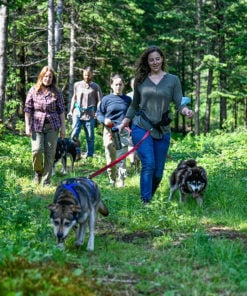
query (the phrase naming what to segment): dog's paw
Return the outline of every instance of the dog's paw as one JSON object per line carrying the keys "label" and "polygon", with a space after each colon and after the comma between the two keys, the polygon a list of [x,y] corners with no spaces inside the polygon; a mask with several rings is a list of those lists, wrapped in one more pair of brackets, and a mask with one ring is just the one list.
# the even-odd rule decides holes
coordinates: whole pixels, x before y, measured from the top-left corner
{"label": "dog's paw", "polygon": [[200,197],[199,196],[196,200],[199,207],[202,207],[203,205],[203,199]]}
{"label": "dog's paw", "polygon": [[85,243],[82,241],[77,240],[75,243],[75,247],[76,245],[78,247],[83,245]]}
{"label": "dog's paw", "polygon": [[94,251],[94,247],[92,246],[87,246],[87,251]]}

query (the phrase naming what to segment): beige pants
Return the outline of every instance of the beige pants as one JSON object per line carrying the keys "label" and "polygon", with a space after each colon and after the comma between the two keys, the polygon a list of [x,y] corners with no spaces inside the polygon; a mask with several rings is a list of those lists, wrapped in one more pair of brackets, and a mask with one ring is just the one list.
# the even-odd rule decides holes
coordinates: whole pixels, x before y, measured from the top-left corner
{"label": "beige pants", "polygon": [[[120,137],[122,145],[123,148],[120,150],[116,150],[112,138],[111,130],[109,128],[105,127],[104,126],[103,137],[103,142],[105,149],[105,153],[106,161],[107,165],[111,163],[124,154],[127,153],[128,149],[129,141],[129,133],[125,130],[121,132]],[[107,170],[108,175],[110,180],[115,181],[117,177],[119,181],[125,179],[127,174],[126,171],[126,158],[125,158],[114,166],[108,169]]]}
{"label": "beige pants", "polygon": [[32,152],[32,156],[33,168],[36,174],[42,175],[42,184],[49,184],[50,182],[52,172],[52,168],[55,156],[58,134],[58,130],[53,130],[50,124],[45,124],[42,132],[33,132],[31,138]]}

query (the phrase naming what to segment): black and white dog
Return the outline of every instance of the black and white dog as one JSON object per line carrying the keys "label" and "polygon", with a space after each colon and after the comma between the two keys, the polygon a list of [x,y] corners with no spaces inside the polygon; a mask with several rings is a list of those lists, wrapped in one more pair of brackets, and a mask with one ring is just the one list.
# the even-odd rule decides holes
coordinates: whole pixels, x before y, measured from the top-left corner
{"label": "black and white dog", "polygon": [[201,166],[197,166],[196,160],[193,159],[185,161],[181,161],[170,177],[170,191],[169,200],[171,200],[175,192],[179,189],[180,202],[185,202],[185,196],[190,194],[196,199],[197,203],[201,206],[203,202],[203,195],[205,191],[207,184],[207,175],[206,170]]}
{"label": "black and white dog", "polygon": [[61,173],[65,175],[66,173],[67,175],[67,156],[69,156],[71,161],[71,168],[73,172],[74,170],[74,163],[76,160],[77,151],[76,150],[77,147],[80,147],[80,141],[78,140],[74,137],[73,139],[66,138],[62,139],[63,138],[58,138],[57,143],[56,152],[53,166],[53,170],[52,175],[56,174],[55,173],[55,168],[56,164],[60,159],[62,163],[62,166]]}

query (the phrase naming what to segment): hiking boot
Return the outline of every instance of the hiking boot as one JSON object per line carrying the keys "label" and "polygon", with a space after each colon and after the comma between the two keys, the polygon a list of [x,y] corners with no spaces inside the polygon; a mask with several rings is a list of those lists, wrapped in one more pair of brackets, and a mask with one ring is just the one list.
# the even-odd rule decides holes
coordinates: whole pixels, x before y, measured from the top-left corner
{"label": "hiking boot", "polygon": [[123,188],[124,186],[124,180],[120,179],[119,181],[118,179],[117,186],[119,188]]}
{"label": "hiking boot", "polygon": [[47,180],[48,181],[44,181],[42,185],[44,186],[42,187],[50,187],[51,186],[51,182]]}
{"label": "hiking boot", "polygon": [[34,180],[33,178],[33,183],[38,184],[40,184],[42,178],[42,174],[40,174],[36,172],[35,171]]}
{"label": "hiking boot", "polygon": [[110,179],[110,182],[109,182],[112,187],[115,187],[115,180]]}

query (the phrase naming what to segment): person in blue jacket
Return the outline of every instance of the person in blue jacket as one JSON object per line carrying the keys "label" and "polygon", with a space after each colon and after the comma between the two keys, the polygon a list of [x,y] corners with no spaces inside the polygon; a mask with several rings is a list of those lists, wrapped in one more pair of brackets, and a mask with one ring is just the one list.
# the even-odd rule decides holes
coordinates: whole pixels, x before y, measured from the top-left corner
{"label": "person in blue jacket", "polygon": [[[103,97],[98,106],[96,115],[99,122],[104,125],[103,134],[103,142],[105,149],[105,153],[106,161],[107,165],[111,163],[119,157],[128,152],[128,148],[129,140],[129,131],[123,128],[119,135],[122,148],[120,149],[117,147],[114,141],[112,132],[112,128],[117,127],[121,123],[124,118],[126,114],[127,110],[131,103],[131,98],[123,93],[124,86],[124,82],[122,76],[118,74],[116,74],[111,77],[110,82],[112,93],[109,94]],[[117,179],[117,187],[124,187],[124,181],[126,177],[126,159],[124,158],[123,160],[116,164],[116,166],[110,167],[107,171],[111,185],[114,187]]]}

